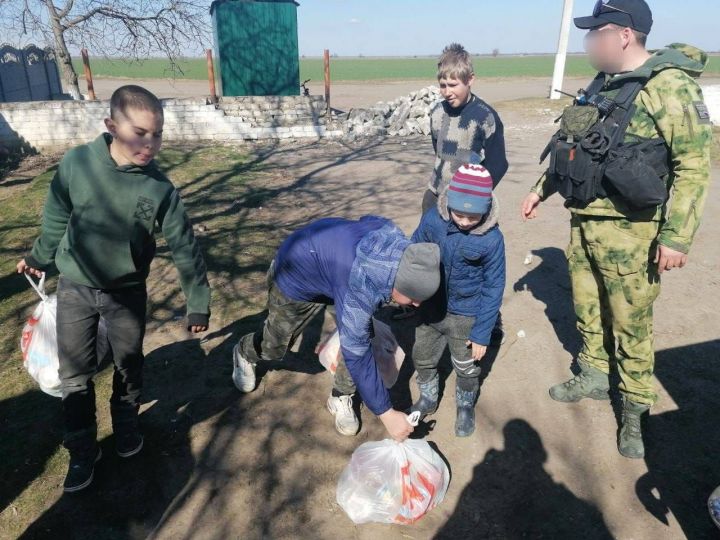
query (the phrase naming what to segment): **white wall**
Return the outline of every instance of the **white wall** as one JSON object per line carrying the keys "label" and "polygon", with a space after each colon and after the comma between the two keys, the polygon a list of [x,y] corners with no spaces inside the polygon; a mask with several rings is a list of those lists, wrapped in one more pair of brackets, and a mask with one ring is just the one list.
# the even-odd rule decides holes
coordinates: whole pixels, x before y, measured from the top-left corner
{"label": "white wall", "polygon": [[[204,98],[176,99],[163,100],[165,121],[164,140],[171,141],[217,140],[222,141],[268,139],[336,137],[342,135],[342,130],[328,129],[322,119],[304,120],[302,115],[308,108],[307,98],[296,97],[292,98],[254,98],[234,98],[231,103],[236,106],[239,101],[244,101],[243,110],[262,110],[261,118],[226,115],[224,111],[207,104]],[[38,150],[49,149],[60,149],[90,141],[104,130],[103,120],[109,113],[109,101],[67,101],[0,103],[0,143],[8,146],[27,144]],[[295,119],[288,122],[281,122],[286,117]]]}
{"label": "white wall", "polygon": [[712,123],[717,126],[720,126],[720,85],[703,85],[702,88],[705,101],[709,111]]}

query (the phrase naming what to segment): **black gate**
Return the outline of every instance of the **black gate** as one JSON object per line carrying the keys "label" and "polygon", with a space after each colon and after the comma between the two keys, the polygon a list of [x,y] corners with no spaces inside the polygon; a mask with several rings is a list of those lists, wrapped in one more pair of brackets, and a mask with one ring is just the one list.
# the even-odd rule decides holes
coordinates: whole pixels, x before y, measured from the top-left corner
{"label": "black gate", "polygon": [[16,48],[6,44],[0,47],[0,102],[36,101],[43,100],[62,99],[67,97],[63,95],[57,63],[53,52],[51,48],[42,49],[34,45],[29,45],[22,49]]}

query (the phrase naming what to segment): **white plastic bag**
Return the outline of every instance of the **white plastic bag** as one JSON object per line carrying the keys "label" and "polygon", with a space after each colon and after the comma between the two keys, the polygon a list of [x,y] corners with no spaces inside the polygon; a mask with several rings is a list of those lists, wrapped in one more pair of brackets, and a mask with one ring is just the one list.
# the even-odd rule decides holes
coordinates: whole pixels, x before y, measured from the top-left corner
{"label": "white plastic bag", "polygon": [[[372,317],[374,336],[371,341],[373,353],[380,374],[386,388],[391,388],[395,383],[406,354],[396,340],[389,325]],[[342,354],[340,343],[339,333],[337,329],[320,347],[318,353],[321,364],[329,371],[334,374]]]}
{"label": "white plastic bag", "polygon": [[318,348],[318,355],[320,363],[324,366],[326,370],[333,374],[334,374],[337,368],[341,355],[339,332],[337,330]]}
{"label": "white plastic bag", "polygon": [[339,479],[336,492],[336,500],[355,524],[373,522],[404,524],[412,524],[442,502],[449,484],[450,474],[446,464],[426,441],[409,439],[402,443],[387,439],[381,441],[364,443],[353,452],[350,462],[343,471]]}
{"label": "white plastic bag", "polygon": [[[20,345],[23,357],[23,364],[30,375],[39,385],[42,391],[54,397],[61,397],[61,383],[58,371],[59,367],[56,324],[57,298],[55,294],[47,295],[45,291],[45,273],[43,273],[37,285],[29,275],[24,274],[41,299],[22,331]],[[101,363],[111,358],[112,353],[107,334],[107,328],[105,320],[101,317],[99,322],[97,338],[97,352],[98,362]]]}
{"label": "white plastic bag", "polygon": [[37,285],[27,273],[25,276],[41,298],[41,302],[37,306],[25,325],[22,331],[20,347],[23,355],[23,364],[33,379],[37,381],[42,391],[56,397],[61,397],[60,382],[58,371],[58,356],[56,326],[56,314],[57,300],[56,295],[47,295],[44,288],[45,280],[44,272]]}

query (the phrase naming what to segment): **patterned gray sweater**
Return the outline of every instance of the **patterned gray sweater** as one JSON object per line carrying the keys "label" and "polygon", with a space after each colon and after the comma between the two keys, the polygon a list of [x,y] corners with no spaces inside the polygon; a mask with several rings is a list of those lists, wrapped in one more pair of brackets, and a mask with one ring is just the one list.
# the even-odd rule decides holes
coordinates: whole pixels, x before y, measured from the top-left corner
{"label": "patterned gray sweater", "polygon": [[495,187],[507,171],[508,165],[505,152],[504,127],[496,111],[473,93],[469,102],[461,107],[453,108],[444,100],[434,105],[430,113],[431,123],[431,135],[436,157],[428,187],[436,194],[450,182],[454,173],[464,163],[482,163],[492,175]]}

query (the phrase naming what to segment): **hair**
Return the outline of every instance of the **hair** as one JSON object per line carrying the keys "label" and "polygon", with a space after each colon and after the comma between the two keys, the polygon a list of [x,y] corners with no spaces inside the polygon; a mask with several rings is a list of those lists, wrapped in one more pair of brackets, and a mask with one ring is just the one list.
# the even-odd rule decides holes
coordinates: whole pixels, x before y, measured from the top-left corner
{"label": "hair", "polygon": [[471,60],[470,55],[462,45],[457,43],[452,43],[444,48],[438,62],[437,79],[458,79],[467,84],[470,78],[475,74]]}
{"label": "hair", "polygon": [[113,92],[110,101],[110,117],[115,121],[117,113],[125,114],[127,109],[132,109],[149,111],[156,114],[163,115],[163,109],[160,100],[152,93],[148,90],[138,85],[126,85],[118,88]]}
{"label": "hair", "polygon": [[632,30],[638,44],[644,47],[646,46],[648,37],[648,34],[636,30]]}
{"label": "hair", "polygon": [[[639,31],[628,27],[631,31],[635,37],[637,44],[643,47],[646,47],[648,36],[648,34]],[[620,25],[610,23],[609,27],[610,26],[619,30],[626,28],[627,27]]]}

